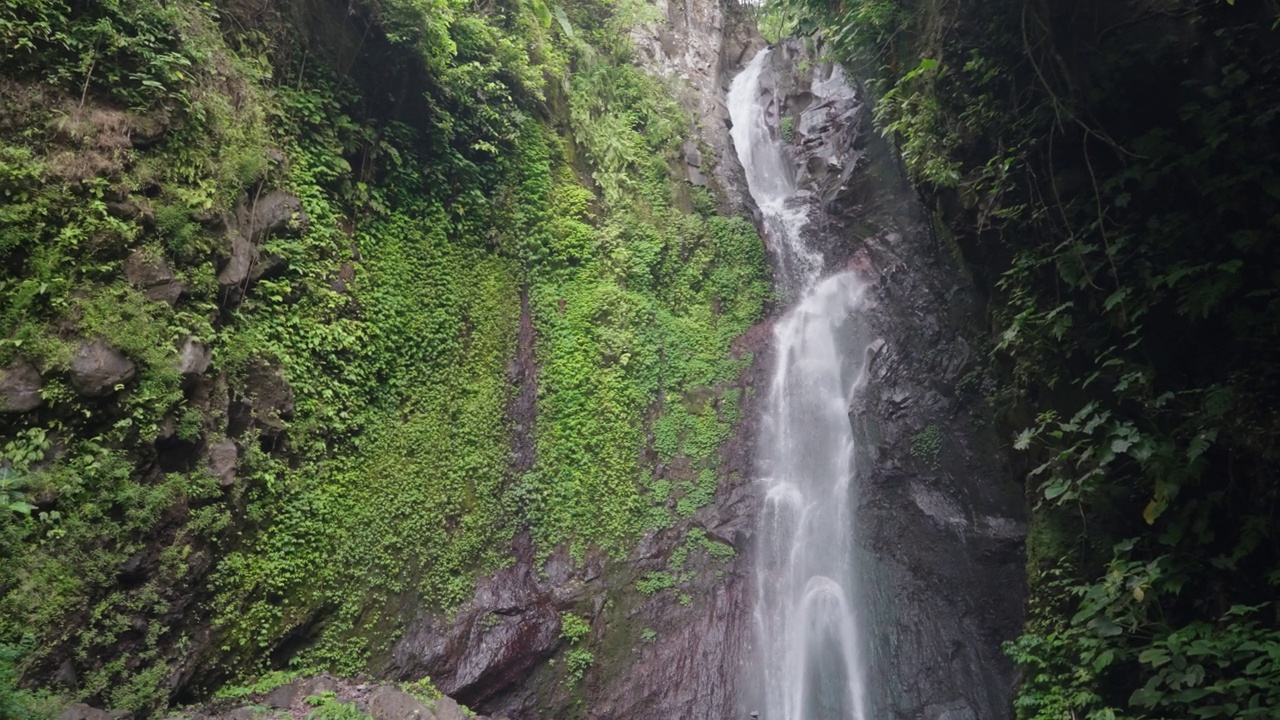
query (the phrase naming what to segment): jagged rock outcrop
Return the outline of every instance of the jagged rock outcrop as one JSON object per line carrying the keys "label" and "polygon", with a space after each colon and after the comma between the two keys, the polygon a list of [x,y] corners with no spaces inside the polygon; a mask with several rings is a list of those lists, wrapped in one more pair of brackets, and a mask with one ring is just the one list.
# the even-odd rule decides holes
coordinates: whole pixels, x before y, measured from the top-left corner
{"label": "jagged rock outcrop", "polygon": [[227,232],[225,248],[228,258],[219,271],[218,280],[230,300],[238,301],[247,289],[249,283],[260,278],[272,268],[282,262],[279,258],[263,256],[258,246],[270,235],[294,236],[305,232],[310,221],[298,198],[288,193],[277,190],[243,200],[237,207],[233,216],[224,220]]}
{"label": "jagged rock outcrop", "polygon": [[236,473],[236,465],[239,455],[239,449],[234,440],[224,439],[211,445],[208,451],[208,467],[210,474],[217,478],[221,487],[228,487],[234,484]]}
{"label": "jagged rock outcrop", "polygon": [[72,387],[83,396],[98,397],[108,395],[115,391],[115,386],[128,382],[136,375],[136,366],[132,361],[100,337],[80,344],[73,356],[69,370],[69,377]]}
{"label": "jagged rock outcrop", "polygon": [[177,367],[180,374],[189,379],[203,374],[209,367],[212,360],[212,352],[210,347],[192,337],[186,337],[179,348]]}
{"label": "jagged rock outcrop", "polygon": [[723,210],[730,215],[746,213],[751,206],[741,169],[735,158],[729,133],[729,116],[725,100],[728,84],[734,74],[764,43],[743,5],[731,0],[693,0],[689,2],[657,1],[654,6],[662,20],[633,30],[639,62],[647,71],[670,80],[683,107],[699,120],[697,135],[686,142],[683,148],[686,178],[695,185],[708,185],[723,198]]}
{"label": "jagged rock outcrop", "polygon": [[560,642],[561,614],[584,595],[587,570],[575,567],[563,553],[552,558],[541,568],[535,567],[534,546],[527,534],[521,534],[513,546],[516,563],[481,580],[471,601],[448,617],[432,614],[422,616],[396,645],[393,672],[406,678],[428,675],[444,691],[477,706],[527,676],[533,667],[553,653]]}

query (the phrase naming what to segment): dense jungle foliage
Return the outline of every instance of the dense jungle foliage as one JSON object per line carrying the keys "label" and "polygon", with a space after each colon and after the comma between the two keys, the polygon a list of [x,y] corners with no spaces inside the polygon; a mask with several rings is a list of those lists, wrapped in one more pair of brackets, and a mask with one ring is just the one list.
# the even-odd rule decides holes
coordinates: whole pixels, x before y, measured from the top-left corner
{"label": "dense jungle foliage", "polygon": [[[14,689],[18,677],[62,683],[61,692],[116,708],[151,711],[186,693],[274,668],[354,672],[375,666],[396,638],[408,609],[423,604],[446,611],[468,597],[477,575],[509,563],[512,536],[527,529],[543,557],[555,550],[622,558],[644,531],[678,523],[709,502],[719,482],[718,449],[738,418],[737,376],[751,358],[733,356],[729,343],[760,317],[770,294],[761,242],[748,221],[718,216],[712,193],[674,178],[672,168],[691,122],[670,88],[634,67],[627,32],[646,7],[630,0],[500,0],[476,4],[454,0],[171,0],[0,0],[0,368],[34,367],[40,375],[38,408],[0,416],[0,715],[37,713],[41,697]],[[97,338],[133,362],[137,375],[88,396],[67,379],[85,341]],[[276,191],[300,201],[240,275],[231,274],[247,222]],[[183,370],[183,352],[192,342],[212,350],[209,369]],[[659,478],[649,475],[653,457],[685,470]],[[592,655],[578,646],[567,670],[581,674]],[[520,351],[522,325],[532,329],[532,352]],[[728,548],[690,536],[690,547]]]}
{"label": "dense jungle foliage", "polygon": [[1033,509],[1027,550],[1031,595],[1026,633],[1006,648],[1022,670],[1015,715],[1028,720],[1111,720],[1117,718],[1273,718],[1280,707],[1280,526],[1277,516],[1280,421],[1280,48],[1280,8],[1271,0],[1057,1],[776,0],[762,13],[765,32],[819,34],[832,54],[862,71],[878,101],[877,125],[899,145],[911,175],[990,297],[991,369],[1002,389],[990,399],[1006,421]]}

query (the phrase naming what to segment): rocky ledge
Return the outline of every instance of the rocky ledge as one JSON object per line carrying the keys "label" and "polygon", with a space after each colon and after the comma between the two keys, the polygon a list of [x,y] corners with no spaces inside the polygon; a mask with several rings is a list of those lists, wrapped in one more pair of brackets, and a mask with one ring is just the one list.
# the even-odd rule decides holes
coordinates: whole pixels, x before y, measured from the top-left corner
{"label": "rocky ledge", "polygon": [[[451,698],[436,691],[427,683],[403,685],[382,684],[358,679],[340,678],[325,674],[307,678],[299,678],[271,689],[230,700],[216,702],[206,707],[188,709],[169,715],[167,720],[302,720],[306,718],[329,718],[387,720],[491,720],[471,712]],[[133,720],[131,712],[96,709],[81,703],[64,708],[57,720]]]}

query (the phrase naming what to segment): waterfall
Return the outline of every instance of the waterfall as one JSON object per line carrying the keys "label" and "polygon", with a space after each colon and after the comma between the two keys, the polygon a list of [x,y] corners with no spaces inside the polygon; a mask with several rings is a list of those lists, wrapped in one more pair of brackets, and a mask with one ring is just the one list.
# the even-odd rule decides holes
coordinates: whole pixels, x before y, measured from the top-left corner
{"label": "waterfall", "polygon": [[[755,677],[747,685],[756,689],[761,720],[869,720],[854,536],[854,494],[857,490],[855,454],[858,448],[848,412],[862,380],[869,337],[859,312],[866,285],[851,271],[823,276],[823,254],[806,244],[807,204],[797,194],[797,171],[770,116],[771,95],[762,87],[761,78],[770,50],[761,51],[733,81],[728,98],[734,145],[747,177],[748,188],[762,214],[765,235],[776,262],[781,290],[798,301],[775,325],[776,361],[757,445],[757,471],[763,498],[756,535]],[[844,85],[837,73],[821,82]]]}

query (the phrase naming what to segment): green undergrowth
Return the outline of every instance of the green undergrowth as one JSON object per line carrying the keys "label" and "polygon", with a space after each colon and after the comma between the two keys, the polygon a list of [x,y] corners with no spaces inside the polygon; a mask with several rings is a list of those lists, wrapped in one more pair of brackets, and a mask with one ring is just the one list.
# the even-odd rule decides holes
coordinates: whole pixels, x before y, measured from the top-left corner
{"label": "green undergrowth", "polygon": [[[710,194],[672,178],[679,145],[692,127],[666,85],[633,67],[625,30],[644,10],[631,2],[498,3],[483,10],[444,3],[371,0],[335,21],[320,4],[295,28],[283,3],[253,17],[192,0],[169,3],[0,0],[0,263],[0,366],[22,357],[42,370],[44,406],[4,418],[0,543],[0,644],[26,648],[0,665],[42,684],[68,661],[80,678],[74,697],[146,713],[169,702],[174,669],[195,668],[197,695],[223,681],[281,669],[359,672],[386,655],[408,616],[422,607],[448,611],[468,599],[477,575],[509,563],[512,535],[527,527],[543,557],[559,545],[623,558],[642,533],[682,520],[710,502],[720,481],[718,450],[739,417],[736,379],[750,357],[732,357],[730,342],[759,318],[769,297],[762,245],[750,222],[717,216]],[[266,239],[261,249],[272,265],[238,298],[216,281],[230,230],[217,218],[275,188],[297,195],[310,222],[304,233]],[[533,468],[511,470],[513,375],[523,291],[535,330],[536,412]],[[65,373],[80,341],[99,336],[135,363],[138,375],[102,399],[77,396]],[[123,278],[124,261],[137,250],[164,259],[185,290],[174,304],[148,298]],[[290,387],[292,415],[237,419],[239,397],[253,404],[262,368],[278,368]],[[230,434],[240,447],[235,480],[226,488],[206,470],[205,451]],[[198,382],[178,376],[178,345],[189,337],[212,347],[213,367]],[[654,480],[655,458],[669,470]]]}

